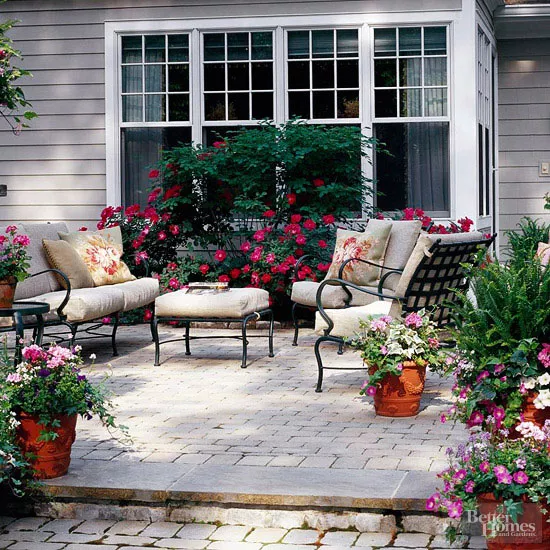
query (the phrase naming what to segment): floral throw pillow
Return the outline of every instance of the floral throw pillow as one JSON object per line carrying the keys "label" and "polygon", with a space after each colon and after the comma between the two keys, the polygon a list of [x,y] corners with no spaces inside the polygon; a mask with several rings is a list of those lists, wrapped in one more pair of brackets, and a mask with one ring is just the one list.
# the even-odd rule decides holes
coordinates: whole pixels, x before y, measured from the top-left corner
{"label": "floral throw pillow", "polygon": [[95,286],[110,285],[135,280],[128,267],[121,259],[123,252],[122,239],[119,241],[117,232],[95,231],[79,231],[74,233],[59,233],[59,237],[70,244],[79,254],[89,271]]}
{"label": "floral throw pillow", "polygon": [[550,266],[550,243],[539,242],[536,255],[540,260],[542,265],[546,266]]}
{"label": "floral throw pillow", "polygon": [[[383,264],[386,249],[392,225],[389,220],[386,224],[379,224],[372,230],[368,229],[364,232],[359,232],[341,229],[337,230],[336,244],[331,265],[326,278],[338,278],[339,270],[342,264],[347,260],[351,258],[366,260],[379,264]],[[374,286],[380,277],[380,268],[358,261],[347,263],[344,268],[343,279],[361,286]]]}

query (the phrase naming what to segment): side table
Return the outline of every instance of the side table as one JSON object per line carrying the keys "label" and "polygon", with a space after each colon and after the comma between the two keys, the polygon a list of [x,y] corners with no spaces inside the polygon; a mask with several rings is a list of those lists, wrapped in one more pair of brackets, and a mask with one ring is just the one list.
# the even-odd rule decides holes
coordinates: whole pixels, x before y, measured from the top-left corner
{"label": "side table", "polygon": [[[42,341],[44,327],[43,314],[48,313],[50,309],[49,304],[40,302],[23,301],[13,302],[12,308],[0,308],[0,317],[12,317],[14,321],[14,326],[0,329],[3,332],[15,330],[16,334],[15,355],[14,363],[17,364],[21,361],[21,353],[23,345],[25,328],[33,328],[35,336],[34,340],[36,344],[41,345]],[[26,316],[34,316],[36,320],[35,324],[25,325],[23,318]]]}

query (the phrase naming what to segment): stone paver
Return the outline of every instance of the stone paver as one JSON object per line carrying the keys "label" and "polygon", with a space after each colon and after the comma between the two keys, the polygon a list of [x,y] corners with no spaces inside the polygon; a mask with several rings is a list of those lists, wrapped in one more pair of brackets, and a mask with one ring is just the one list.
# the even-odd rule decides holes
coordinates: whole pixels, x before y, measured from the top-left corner
{"label": "stone paver", "polygon": [[[400,533],[393,537],[390,533],[372,532],[361,533],[353,530],[332,530],[265,528],[240,525],[224,525],[199,523],[127,521],[113,522],[105,520],[54,520],[50,521],[33,518],[18,520],[0,518],[0,524],[5,524],[0,535],[0,549],[15,550],[134,550],[142,548],[198,550],[314,550],[318,548],[325,550],[371,550],[385,548],[408,550],[433,550],[450,548],[442,535],[436,536],[418,533]],[[480,537],[472,537],[451,548],[486,548],[485,541]],[[75,533],[75,528],[83,529],[86,533]],[[31,529],[21,530],[22,525]]]}

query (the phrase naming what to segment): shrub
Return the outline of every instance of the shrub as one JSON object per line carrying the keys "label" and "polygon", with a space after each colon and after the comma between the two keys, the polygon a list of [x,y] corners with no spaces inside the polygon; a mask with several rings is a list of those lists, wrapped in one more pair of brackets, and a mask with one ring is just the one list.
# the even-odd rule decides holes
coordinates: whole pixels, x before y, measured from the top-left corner
{"label": "shrub", "polygon": [[549,242],[550,225],[544,224],[538,220],[534,220],[528,217],[524,217],[517,226],[519,231],[508,231],[504,233],[508,239],[508,244],[507,251],[510,257],[510,262],[518,265],[518,267],[527,262],[531,262],[535,256],[539,242]]}

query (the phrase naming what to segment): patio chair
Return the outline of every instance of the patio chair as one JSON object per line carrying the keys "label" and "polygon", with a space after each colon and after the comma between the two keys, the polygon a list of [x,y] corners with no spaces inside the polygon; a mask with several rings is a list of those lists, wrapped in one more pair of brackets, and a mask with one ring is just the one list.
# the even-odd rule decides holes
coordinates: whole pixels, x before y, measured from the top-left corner
{"label": "patio chair", "polygon": [[[423,309],[431,311],[431,318],[440,329],[452,322],[451,313],[452,304],[456,299],[456,291],[466,291],[470,285],[466,266],[479,264],[483,256],[480,252],[489,248],[496,238],[496,234],[484,239],[480,233],[469,234],[437,235],[421,235],[404,269],[400,270],[392,270],[386,267],[386,273],[382,275],[377,291],[356,285],[342,279],[327,279],[320,284],[317,293],[316,333],[322,333],[315,343],[314,350],[318,367],[318,380],[315,392],[322,392],[323,373],[324,369],[337,370],[358,370],[366,367],[328,367],[323,365],[320,350],[321,344],[325,342],[337,343],[341,349],[346,339],[354,336],[360,329],[360,321],[387,314],[397,318]],[[373,295],[378,300],[368,305],[327,310],[323,304],[323,293],[334,285]],[[384,279],[393,273],[401,275],[394,293],[383,288]],[[365,261],[352,259],[347,261]]]}

